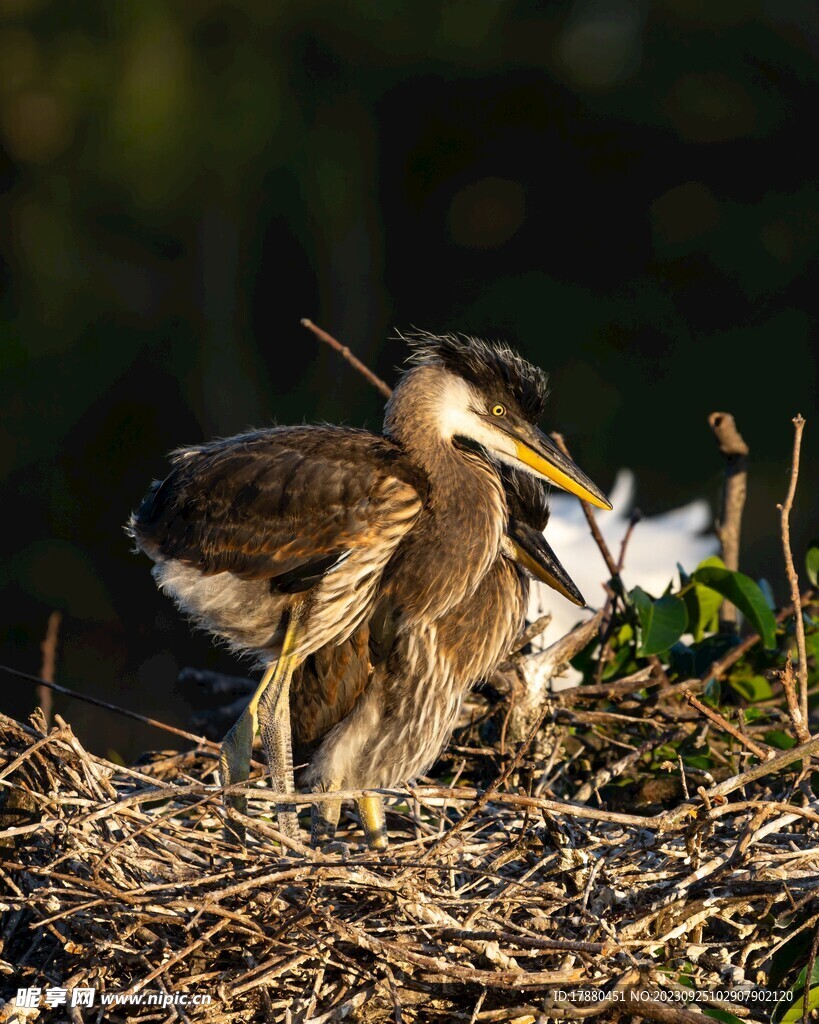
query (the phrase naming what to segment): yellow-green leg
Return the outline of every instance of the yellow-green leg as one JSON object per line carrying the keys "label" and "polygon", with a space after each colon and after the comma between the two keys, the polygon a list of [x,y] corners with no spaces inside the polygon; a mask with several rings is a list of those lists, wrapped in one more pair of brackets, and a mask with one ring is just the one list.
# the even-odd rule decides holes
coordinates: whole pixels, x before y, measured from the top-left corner
{"label": "yellow-green leg", "polygon": [[[387,849],[388,843],[384,807],[382,797],[376,794],[368,794],[355,801],[361,824],[369,849],[380,851]],[[341,808],[341,798],[329,798],[318,803],[314,803],[312,808],[311,839],[313,846],[321,847],[334,840],[339,820]]]}
{"label": "yellow-green leg", "polygon": [[[257,709],[260,698],[272,678],[275,666],[271,665],[265,672],[246,709],[224,738],[220,756],[220,773],[222,785],[226,786],[246,781],[249,777],[253,743],[258,725]],[[247,814],[247,798],[243,795],[225,794],[225,804],[242,814]],[[240,842],[245,841],[245,831],[242,825],[228,818],[228,826]]]}
{"label": "yellow-green leg", "polygon": [[[226,786],[245,781],[249,776],[253,742],[256,730],[260,728],[271,775],[271,786],[278,793],[290,793],[294,791],[289,705],[290,683],[297,661],[293,655],[298,635],[301,606],[295,606],[291,611],[281,653],[276,663],[269,666],[244,712],[224,738],[220,758],[220,770],[222,785]],[[298,836],[298,821],[293,805],[279,805],[277,812],[280,827],[283,832],[293,838]],[[243,814],[247,814],[247,801],[245,796],[226,794],[225,799],[227,806]],[[229,826],[240,841],[245,841],[244,828],[237,823],[229,821]]]}
{"label": "yellow-green leg", "polygon": [[382,851],[388,848],[388,839],[383,799],[379,794],[369,794],[359,798],[356,802],[360,820],[368,845],[370,849]]}
{"label": "yellow-green leg", "polygon": [[[270,773],[270,784],[273,791],[282,794],[293,794],[295,790],[292,751],[292,738],[290,718],[290,686],[293,673],[300,662],[294,654],[298,641],[301,606],[296,605],[291,610],[281,653],[268,684],[260,695],[258,710],[258,722]],[[279,803],[276,808],[280,831],[291,838],[298,838],[299,830],[295,804],[289,803],[285,804]]]}

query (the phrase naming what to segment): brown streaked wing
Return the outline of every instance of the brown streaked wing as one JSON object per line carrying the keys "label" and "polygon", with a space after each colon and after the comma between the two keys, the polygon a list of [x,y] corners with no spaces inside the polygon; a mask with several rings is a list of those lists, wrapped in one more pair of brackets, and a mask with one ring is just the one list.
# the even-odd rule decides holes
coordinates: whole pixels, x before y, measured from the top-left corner
{"label": "brown streaked wing", "polygon": [[247,580],[297,572],[300,565],[312,566],[325,555],[379,543],[380,529],[395,504],[397,483],[409,503],[421,504],[426,494],[426,481],[393,443],[377,435],[352,428],[307,426],[272,428],[175,452],[172,470],[164,481],[156,483],[135,513],[132,524],[138,542],[157,549],[162,556],[188,562],[207,575],[228,571]]}

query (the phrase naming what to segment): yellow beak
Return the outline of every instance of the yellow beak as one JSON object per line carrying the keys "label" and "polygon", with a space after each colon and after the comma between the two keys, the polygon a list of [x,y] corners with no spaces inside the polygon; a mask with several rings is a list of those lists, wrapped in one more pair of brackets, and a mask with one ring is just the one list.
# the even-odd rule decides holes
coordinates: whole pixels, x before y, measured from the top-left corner
{"label": "yellow beak", "polygon": [[586,606],[584,598],[541,532],[516,519],[510,519],[509,528],[509,537],[514,553],[515,560],[533,576],[581,608]]}
{"label": "yellow beak", "polygon": [[603,510],[612,510],[611,504],[599,488],[541,432],[536,431],[539,450],[516,437],[516,451],[518,459],[537,473],[567,491]]}

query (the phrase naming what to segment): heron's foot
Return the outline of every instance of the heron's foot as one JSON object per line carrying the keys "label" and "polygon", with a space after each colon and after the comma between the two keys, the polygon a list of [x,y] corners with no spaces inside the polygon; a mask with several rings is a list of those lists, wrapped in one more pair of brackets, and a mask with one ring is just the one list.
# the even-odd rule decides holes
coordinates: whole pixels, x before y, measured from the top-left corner
{"label": "heron's foot", "polygon": [[[249,777],[253,742],[256,726],[255,709],[249,707],[243,713],[226,735],[222,744],[219,763],[220,779],[223,787],[247,781]],[[244,815],[247,815],[247,799],[244,795],[225,793],[224,800],[228,813],[226,824],[228,829],[239,842],[244,844],[246,836],[244,826],[230,817],[230,811],[234,810]]]}
{"label": "heron's foot", "polygon": [[347,860],[353,851],[348,843],[340,840],[335,840],[321,845],[321,852],[324,854],[339,854],[343,860]]}
{"label": "heron's foot", "polygon": [[321,848],[334,841],[341,811],[341,799],[329,798],[312,804],[311,817],[311,842],[314,847]]}
{"label": "heron's foot", "polygon": [[360,820],[369,848],[376,851],[385,851],[388,846],[388,838],[383,798],[377,794],[369,794],[359,798],[356,803]]}

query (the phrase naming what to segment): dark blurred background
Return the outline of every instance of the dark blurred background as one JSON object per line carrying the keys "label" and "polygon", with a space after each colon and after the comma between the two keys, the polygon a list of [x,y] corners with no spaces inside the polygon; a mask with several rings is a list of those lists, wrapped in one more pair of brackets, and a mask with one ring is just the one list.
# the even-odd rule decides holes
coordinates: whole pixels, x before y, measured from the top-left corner
{"label": "dark blurred background", "polygon": [[[814,350],[819,203],[815,189],[819,21],[814,0],[348,0],[202,0],[189,4],[166,0],[0,0],[0,191],[2,242],[0,470],[3,514],[0,661],[36,673],[50,610],[63,610],[58,681],[181,725],[204,698],[175,683],[180,665],[242,670],[232,658],[189,630],[153,585],[147,559],[132,555],[121,526],[174,446],[261,425],[319,419],[379,427],[383,401],[298,324],[307,315],[344,340],[390,382],[406,352],[393,329],[457,330],[507,339],[551,372],[553,393],[544,427],[563,430],[579,463],[605,489],[621,465],[637,471],[639,505],[651,515],[704,495],[716,506],[723,467],[705,420],[712,409],[733,411],[752,452],[742,567],[785,597],[776,506],[786,492],[795,412],[808,418],[793,533],[797,559],[818,526],[815,496],[819,451]],[[128,756],[175,740],[62,697],[55,704],[91,749]],[[34,706],[33,687],[3,676],[0,710],[24,718]]]}

